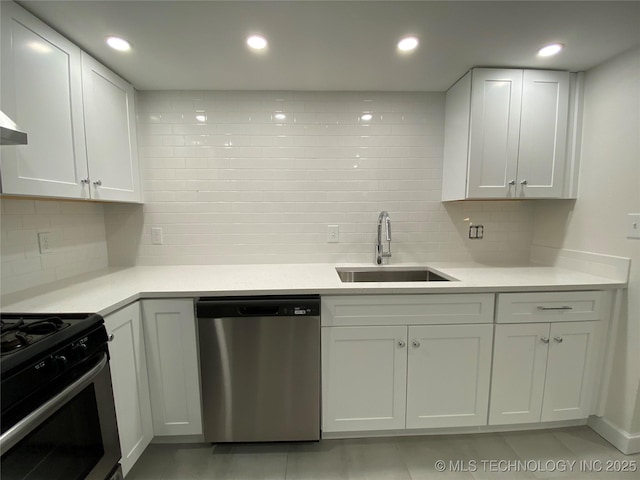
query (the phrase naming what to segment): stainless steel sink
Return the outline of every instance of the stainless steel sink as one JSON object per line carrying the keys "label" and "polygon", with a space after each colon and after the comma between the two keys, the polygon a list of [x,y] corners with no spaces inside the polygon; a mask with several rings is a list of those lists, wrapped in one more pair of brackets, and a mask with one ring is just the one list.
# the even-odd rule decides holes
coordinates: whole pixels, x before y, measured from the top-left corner
{"label": "stainless steel sink", "polygon": [[419,282],[442,281],[448,281],[452,280],[441,275],[428,268],[399,268],[395,269],[391,268],[376,268],[368,269],[356,268],[352,269],[344,268],[335,268],[342,282],[347,283],[372,282]]}

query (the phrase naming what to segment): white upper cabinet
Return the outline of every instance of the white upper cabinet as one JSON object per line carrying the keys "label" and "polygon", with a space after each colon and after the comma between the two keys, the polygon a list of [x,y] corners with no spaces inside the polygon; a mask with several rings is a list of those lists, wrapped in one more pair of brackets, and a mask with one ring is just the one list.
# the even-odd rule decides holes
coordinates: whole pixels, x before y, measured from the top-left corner
{"label": "white upper cabinet", "polygon": [[517,177],[517,184],[520,188],[519,195],[525,198],[558,198],[563,196],[563,189],[566,152],[570,78],[568,72],[523,70],[522,102]]}
{"label": "white upper cabinet", "polygon": [[1,109],[15,121],[28,136],[28,145],[2,147],[1,180],[3,194],[130,202],[141,202],[135,124],[134,91],[130,85],[81,51],[78,47],[12,2],[2,2],[1,60],[2,64]]}
{"label": "white upper cabinet", "polygon": [[509,69],[478,69],[469,72],[447,92],[442,200],[521,198],[560,198],[564,197],[564,177],[566,161],[570,76],[568,72]]}
{"label": "white upper cabinet", "polygon": [[86,138],[91,194],[92,199],[119,201],[140,202],[140,195],[134,100],[134,91],[132,86],[83,52],[82,57],[82,80],[84,97]]}
{"label": "white upper cabinet", "polygon": [[81,181],[87,177],[87,165],[83,116],[81,73],[81,53],[80,49],[14,3],[2,2],[1,58],[2,62],[2,111],[11,117],[28,136],[28,145],[2,146],[2,193],[73,198],[89,198],[89,191]]}

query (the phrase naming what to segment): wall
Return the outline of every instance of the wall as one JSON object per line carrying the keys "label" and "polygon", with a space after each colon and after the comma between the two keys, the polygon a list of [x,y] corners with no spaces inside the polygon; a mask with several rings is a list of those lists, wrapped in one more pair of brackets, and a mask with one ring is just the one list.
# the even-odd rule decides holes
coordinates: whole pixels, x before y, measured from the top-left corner
{"label": "wall", "polygon": [[[140,265],[306,262],[372,262],[378,213],[388,209],[393,223],[393,262],[447,260],[526,261],[531,241],[532,205],[526,202],[486,202],[442,204],[440,200],[444,119],[444,93],[194,92],[165,92],[140,92],[138,97],[139,133],[145,200],[141,232],[133,220],[124,228],[122,223],[141,214],[132,207],[107,207],[106,213],[111,263],[126,264],[133,260],[124,251],[133,244],[137,250],[134,262]],[[485,226],[485,240],[468,241],[466,217]],[[340,225],[340,243],[327,243],[327,225]],[[151,244],[151,227],[162,227],[164,245]],[[371,120],[362,120],[363,113],[371,113]]]}
{"label": "wall", "polygon": [[[372,262],[376,220],[380,210],[389,210],[393,221],[393,263],[405,261],[472,260],[488,263],[527,261],[532,235],[533,205],[527,202],[466,202],[441,204],[440,193],[445,94],[401,93],[140,92],[139,99],[139,132],[146,204],[137,205],[19,199],[1,199],[1,292],[5,294],[103,268],[108,265],[213,264],[287,262]],[[473,241],[466,239],[468,220],[485,225],[485,240]],[[53,253],[39,254],[37,232],[52,231]],[[328,224],[340,225],[340,244],[326,243],[326,229]],[[151,226],[163,228],[164,245],[151,245]],[[372,121],[361,121],[362,112],[372,112]],[[280,110],[288,116],[283,121],[273,118]]]}
{"label": "wall", "polygon": [[585,82],[584,124],[578,200],[574,202],[547,201],[536,204],[534,215],[534,229],[533,244],[627,257],[632,259],[628,295],[624,296],[623,315],[619,326],[614,363],[614,369],[605,416],[611,423],[628,432],[640,433],[639,389],[640,383],[640,240],[626,238],[626,213],[640,213],[640,49],[634,49],[587,72]]}
{"label": "wall", "polygon": [[[85,202],[41,201],[0,198],[1,214],[0,220],[1,292],[5,294],[107,267],[108,261],[103,205]],[[51,232],[51,253],[40,254],[37,236],[39,232]]]}

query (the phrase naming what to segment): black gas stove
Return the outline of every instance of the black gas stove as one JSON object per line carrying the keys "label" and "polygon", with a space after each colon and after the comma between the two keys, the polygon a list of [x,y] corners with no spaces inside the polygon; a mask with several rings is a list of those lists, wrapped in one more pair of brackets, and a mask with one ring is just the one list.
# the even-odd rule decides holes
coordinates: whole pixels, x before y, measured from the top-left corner
{"label": "black gas stove", "polygon": [[98,350],[106,350],[107,337],[103,318],[95,314],[12,314],[0,313],[1,334],[0,349],[0,372],[2,392],[1,400],[2,428],[3,432],[11,422],[9,417],[13,408],[41,390],[57,378],[75,369]]}
{"label": "black gas stove", "polygon": [[0,342],[1,424],[0,447],[3,479],[16,480],[43,478],[54,480],[88,480],[121,479],[119,464],[120,450],[109,364],[108,340],[103,318],[99,315],[90,313],[50,314],[16,314],[0,313],[1,338]]}

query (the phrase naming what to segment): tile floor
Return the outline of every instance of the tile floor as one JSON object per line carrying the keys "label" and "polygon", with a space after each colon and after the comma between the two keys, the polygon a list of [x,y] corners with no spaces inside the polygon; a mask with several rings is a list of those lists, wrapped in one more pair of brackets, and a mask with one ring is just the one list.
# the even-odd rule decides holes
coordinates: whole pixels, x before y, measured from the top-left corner
{"label": "tile floor", "polygon": [[[599,480],[640,480],[640,454],[625,456],[586,426],[561,429],[503,433],[379,438],[341,440],[323,440],[317,443],[231,444],[150,445],[125,480],[286,480],[376,480],[545,479],[549,478]],[[633,471],[621,472],[624,467]]]}

